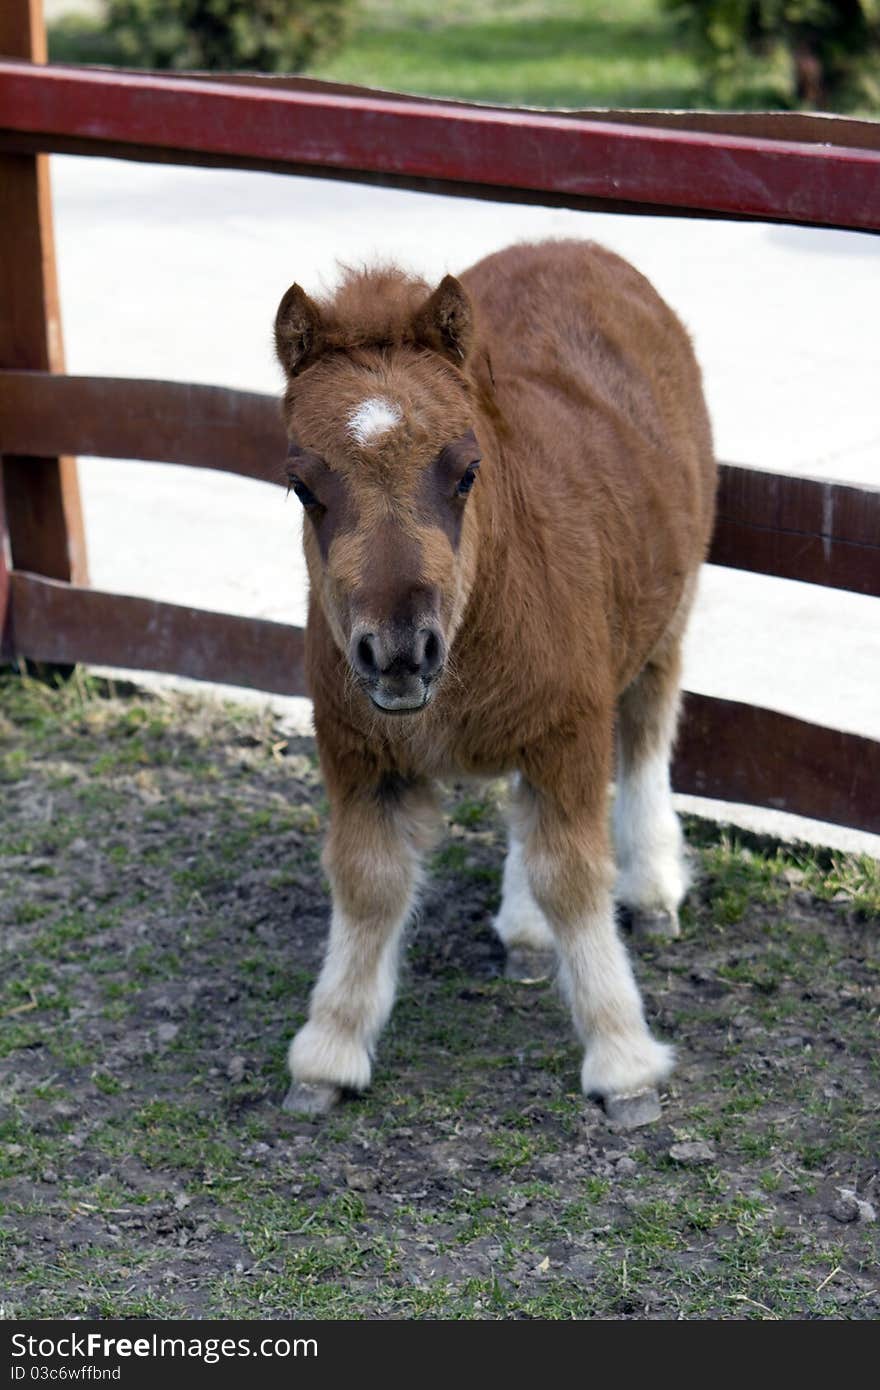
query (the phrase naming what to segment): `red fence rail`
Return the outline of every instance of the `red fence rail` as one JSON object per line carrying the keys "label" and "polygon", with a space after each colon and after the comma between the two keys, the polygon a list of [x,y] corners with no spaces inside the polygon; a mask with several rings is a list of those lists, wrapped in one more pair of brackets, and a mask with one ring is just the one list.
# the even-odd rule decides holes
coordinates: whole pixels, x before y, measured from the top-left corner
{"label": "red fence rail", "polygon": [[880,231],[880,149],[714,131],[597,120],[581,115],[483,108],[349,92],[286,88],[272,81],[240,83],[127,72],[37,67],[29,63],[0,62],[0,131],[17,148],[193,162],[203,158],[225,165],[255,164],[289,172],[363,177],[437,188],[446,184],[478,196],[537,195],[581,207],[586,200],[645,208],[730,215]]}
{"label": "red fence rail", "polygon": [[[589,112],[552,114],[411,99],[299,80],[183,77],[60,68],[0,60],[0,160],[39,162],[47,152],[62,151],[169,162],[267,168],[494,198],[694,215],[750,217],[880,231],[880,125],[796,116]],[[3,348],[0,337],[0,439],[7,513],[28,503],[41,461],[76,453],[209,467],[280,482],[285,440],[273,397],[165,382],[67,377]],[[48,563],[28,564],[13,528],[4,530],[0,495],[0,636],[5,654],[61,663],[78,661],[171,672],[298,695],[305,692],[300,629],[96,591],[55,576]],[[880,743],[742,704],[689,694],[674,777],[680,791],[783,809],[880,833]],[[724,465],[712,562],[880,596],[880,492]],[[0,203],[0,242],[9,230],[15,209]],[[8,269],[0,290],[15,308],[15,274]]]}

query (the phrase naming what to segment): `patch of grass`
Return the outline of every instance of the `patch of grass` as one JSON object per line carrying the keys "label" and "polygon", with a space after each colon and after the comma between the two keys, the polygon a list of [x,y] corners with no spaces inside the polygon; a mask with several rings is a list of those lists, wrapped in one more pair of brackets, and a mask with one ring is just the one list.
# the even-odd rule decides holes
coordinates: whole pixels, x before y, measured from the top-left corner
{"label": "patch of grass", "polygon": [[7,753],[0,754],[0,784],[7,783],[15,783],[23,780],[26,775],[27,765],[27,759],[23,750],[14,750]]}
{"label": "patch of grass", "polygon": [[485,798],[467,797],[462,799],[455,805],[450,814],[450,823],[472,830],[478,829],[494,820],[496,813],[495,803]]}
{"label": "patch of grass", "polygon": [[805,885],[818,897],[826,901],[840,901],[853,907],[859,914],[867,918],[880,918],[880,862],[866,855],[845,855],[836,853],[832,855],[830,868],[824,869],[814,860],[805,859],[801,866],[805,876]]}
{"label": "patch of grass", "polygon": [[453,874],[463,872],[467,867],[470,851],[466,845],[453,841],[434,853],[431,863],[433,872]]}
{"label": "patch of grass", "polygon": [[13,910],[13,920],[16,925],[26,925],[42,919],[53,910],[49,904],[24,901],[16,904]]}
{"label": "patch of grass", "polygon": [[491,1139],[491,1146],[493,1151],[492,1166],[502,1173],[511,1173],[524,1166],[532,1164],[535,1160],[546,1148],[546,1143],[541,1136],[517,1131],[508,1131],[494,1134]]}
{"label": "patch of grass", "polygon": [[705,891],[711,901],[713,921],[720,926],[732,926],[739,922],[748,910],[757,903],[768,906],[777,906],[786,896],[786,887],[780,880],[778,863],[739,844],[731,836],[723,835],[719,842],[706,848],[702,855],[702,868],[705,875]]}
{"label": "patch of grass", "polygon": [[18,1282],[27,1297],[26,1305],[6,1305],[7,1314],[18,1316],[23,1306],[32,1317],[123,1318],[166,1319],[174,1315],[174,1301],[153,1288],[135,1291],[132,1286],[138,1276],[148,1272],[155,1256],[148,1250],[88,1243],[76,1249],[58,1252],[51,1261],[39,1260],[17,1270]]}
{"label": "patch of grass", "polygon": [[112,929],[118,922],[118,913],[87,914],[79,911],[64,913],[54,922],[41,929],[32,939],[32,949],[37,954],[56,955],[63,960],[78,959],[81,953],[73,949],[86,938]]}
{"label": "patch of grass", "polygon": [[309,70],[313,76],[413,92],[514,104],[558,106],[601,105],[695,105],[701,97],[704,85],[697,67],[676,38],[668,17],[653,0],[559,0],[537,8],[532,0],[493,0],[478,7],[454,0],[439,11],[425,0],[363,0],[358,21],[346,46],[339,53]]}
{"label": "patch of grass", "polygon": [[93,1083],[100,1092],[105,1095],[116,1095],[123,1089],[119,1079],[105,1072],[93,1072],[92,1077]]}

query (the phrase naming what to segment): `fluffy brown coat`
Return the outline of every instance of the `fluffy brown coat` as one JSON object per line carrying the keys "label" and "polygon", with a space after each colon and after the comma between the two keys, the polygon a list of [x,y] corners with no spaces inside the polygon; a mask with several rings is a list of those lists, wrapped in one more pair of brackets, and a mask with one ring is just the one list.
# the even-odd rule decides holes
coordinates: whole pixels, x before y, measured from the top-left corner
{"label": "fluffy brown coat", "polygon": [[[393,268],[349,274],[333,300],[317,305],[294,286],[282,302],[276,326],[279,355],[289,374],[285,405],[298,478],[322,503],[305,522],[304,540],[311,581],[306,655],[318,743],[333,814],[327,860],[349,943],[377,939],[357,923],[404,917],[417,873],[399,847],[418,855],[434,779],[455,774],[521,774],[519,829],[532,893],[553,929],[576,1022],[584,1034],[615,1028],[615,1000],[578,1005],[578,967],[559,944],[603,913],[610,880],[606,811],[618,711],[621,758],[638,816],[654,793],[639,782],[654,755],[668,756],[677,708],[681,636],[712,528],[716,476],[709,421],[690,339],[672,311],[634,268],[599,245],[570,241],[515,246],[487,258],[435,290]],[[351,647],[360,617],[381,624],[406,592],[413,612],[431,604],[450,656],[430,705],[405,719],[382,716],[352,678]],[[329,975],[316,991],[309,1028],[325,1028],[320,1048],[293,1045],[292,1066],[301,1083],[360,1085],[332,1061],[334,1028],[371,1053],[376,1034],[331,1000]],[[472,428],[479,447],[479,474],[465,505],[451,498],[437,459]],[[400,409],[401,426],[363,446],[353,441],[350,420],[364,398],[379,396]],[[374,883],[364,896],[365,865],[383,858],[406,865],[386,907]]]}

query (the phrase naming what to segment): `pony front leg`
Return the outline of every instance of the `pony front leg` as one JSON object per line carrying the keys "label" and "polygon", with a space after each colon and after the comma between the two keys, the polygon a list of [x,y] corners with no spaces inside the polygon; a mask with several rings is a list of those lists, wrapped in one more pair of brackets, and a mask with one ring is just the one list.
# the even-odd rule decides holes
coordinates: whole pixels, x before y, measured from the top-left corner
{"label": "pony front leg", "polygon": [[[580,809],[576,814],[544,791],[534,793],[523,818],[526,825],[525,860],[533,893],[553,931],[559,958],[561,983],[576,1029],[585,1047],[580,1081],[585,1095],[602,1098],[608,1117],[630,1127],[660,1117],[657,1085],[670,1071],[674,1061],[672,1048],[653,1039],[645,1021],[641,998],[625,948],[616,929],[612,890],[614,871],[608,844],[604,804]],[[594,801],[604,803],[604,786],[601,797],[594,792]]]}
{"label": "pony front leg", "polygon": [[323,863],[331,883],[333,902],[329,937],[323,966],[311,997],[308,1021],[291,1042],[288,1059],[293,1082],[284,1104],[288,1110],[318,1113],[333,1107],[344,1090],[363,1091],[370,1083],[374,1048],[394,1002],[400,941],[418,889],[421,854],[430,840],[436,813],[433,796],[424,786],[403,788],[396,784],[341,798],[333,808]]}

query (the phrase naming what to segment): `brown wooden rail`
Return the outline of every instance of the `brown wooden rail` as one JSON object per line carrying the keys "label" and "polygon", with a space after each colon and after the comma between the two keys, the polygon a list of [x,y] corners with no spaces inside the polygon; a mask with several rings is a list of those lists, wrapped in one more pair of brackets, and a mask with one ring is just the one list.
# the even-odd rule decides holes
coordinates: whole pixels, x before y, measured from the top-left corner
{"label": "brown wooden rail", "polygon": [[[276,397],[209,386],[116,378],[86,378],[31,372],[0,372],[0,451],[21,455],[72,454],[178,463],[230,472],[267,482],[284,483],[286,442]],[[721,464],[717,525],[710,557],[711,563],[880,596],[880,491]]]}
{"label": "brown wooden rail", "polygon": [[90,378],[34,372],[0,372],[0,453],[52,453],[57,441],[66,441],[64,448],[79,455],[176,463],[236,473],[264,481],[280,482],[285,478],[286,440],[277,397],[211,386],[122,378]]}
{"label": "brown wooden rail", "polygon": [[[303,668],[303,632],[285,624],[212,613],[158,601],[88,590],[25,573],[12,573],[13,646],[36,660],[61,664],[81,662],[114,667],[166,671],[199,679],[253,687],[284,695],[308,695]],[[810,724],[778,712],[687,692],[673,774],[676,790],[714,799],[745,802],[880,833],[880,744],[868,739]]]}
{"label": "brown wooden rail", "polygon": [[64,666],[80,662],[130,669],[157,671],[288,695],[307,695],[303,665],[303,631],[285,624],[201,610],[174,604],[84,588],[13,570],[11,577],[12,599],[12,641],[14,649],[33,660]]}

